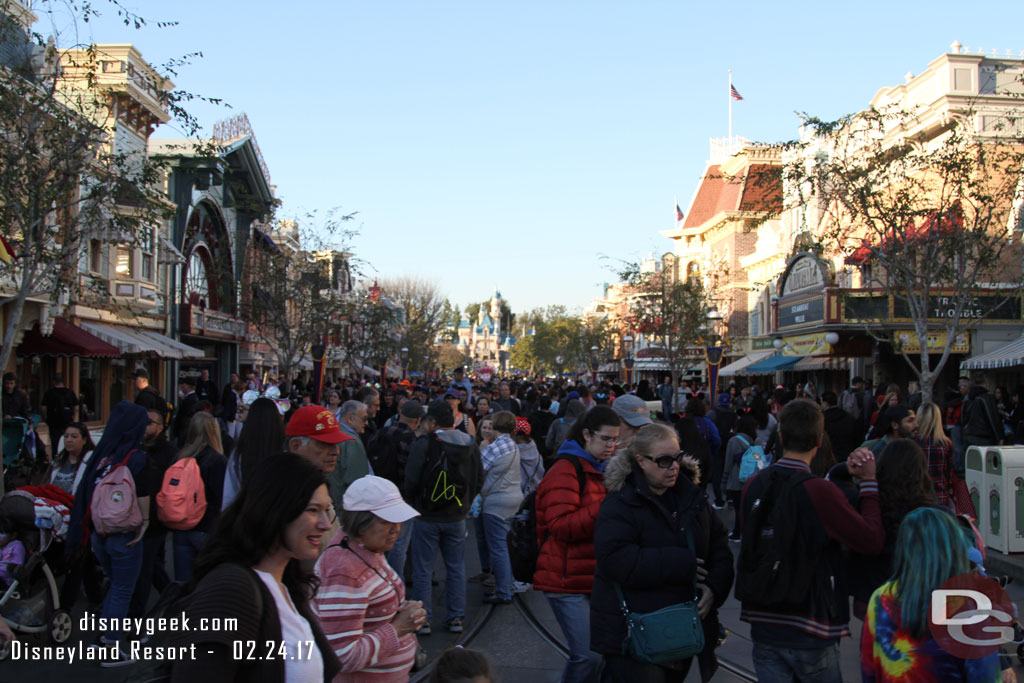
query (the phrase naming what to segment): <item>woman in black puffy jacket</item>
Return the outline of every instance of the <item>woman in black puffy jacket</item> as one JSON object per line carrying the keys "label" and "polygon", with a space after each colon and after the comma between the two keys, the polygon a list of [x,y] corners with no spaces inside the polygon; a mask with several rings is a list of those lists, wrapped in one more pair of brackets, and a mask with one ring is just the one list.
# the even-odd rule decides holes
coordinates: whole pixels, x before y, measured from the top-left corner
{"label": "woman in black puffy jacket", "polygon": [[[650,664],[622,655],[627,628],[614,585],[619,583],[630,611],[647,613],[698,598],[706,644],[697,657],[702,681],[710,680],[717,667],[714,651],[719,633],[717,610],[725,601],[733,583],[734,566],[725,528],[700,487],[697,462],[681,451],[674,431],[665,425],[653,424],[641,428],[626,451],[613,457],[603,475],[609,492],[600,509],[595,532],[596,572],[591,599],[591,649],[605,656],[604,681],[640,683],[684,680],[693,658],[659,665]],[[690,551],[686,530],[692,531],[695,552]]]}

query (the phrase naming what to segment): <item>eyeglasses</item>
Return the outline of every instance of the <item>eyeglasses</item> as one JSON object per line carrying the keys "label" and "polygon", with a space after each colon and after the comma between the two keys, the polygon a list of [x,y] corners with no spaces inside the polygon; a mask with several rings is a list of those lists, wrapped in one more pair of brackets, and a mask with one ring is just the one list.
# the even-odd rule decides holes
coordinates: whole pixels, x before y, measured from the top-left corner
{"label": "eyeglasses", "polygon": [[599,434],[595,434],[594,436],[599,439],[606,444],[618,445],[620,441],[618,437],[614,436]]}
{"label": "eyeglasses", "polygon": [[640,456],[656,464],[659,468],[666,469],[671,468],[673,464],[679,464],[686,453],[684,451],[680,451],[673,455],[664,455],[655,457],[644,455]]}

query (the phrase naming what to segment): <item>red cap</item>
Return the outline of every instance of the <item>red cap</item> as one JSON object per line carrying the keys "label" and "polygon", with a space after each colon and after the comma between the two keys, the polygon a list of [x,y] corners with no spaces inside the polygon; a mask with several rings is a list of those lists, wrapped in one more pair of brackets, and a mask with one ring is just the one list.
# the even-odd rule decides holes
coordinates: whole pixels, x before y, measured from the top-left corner
{"label": "red cap", "polygon": [[333,412],[327,408],[317,405],[309,405],[300,408],[293,414],[286,428],[286,435],[290,437],[309,437],[327,443],[340,443],[355,438],[340,431],[338,422]]}

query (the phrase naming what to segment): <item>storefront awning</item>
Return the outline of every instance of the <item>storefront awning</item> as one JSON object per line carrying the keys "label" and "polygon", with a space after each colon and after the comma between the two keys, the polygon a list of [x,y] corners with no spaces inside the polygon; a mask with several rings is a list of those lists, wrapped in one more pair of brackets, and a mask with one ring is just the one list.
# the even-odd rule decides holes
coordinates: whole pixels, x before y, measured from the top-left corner
{"label": "storefront awning", "polygon": [[759,375],[772,374],[778,371],[789,370],[803,358],[802,356],[785,356],[779,355],[762,360],[751,365],[746,368],[745,374],[752,375]]}
{"label": "storefront awning", "polygon": [[985,354],[973,357],[960,363],[960,367],[962,371],[1000,368],[1024,365],[1024,336]]}
{"label": "storefront awning", "polygon": [[736,376],[745,374],[748,367],[777,353],[774,349],[754,352],[720,368],[718,375],[721,377]]}
{"label": "storefront awning", "polygon": [[41,355],[52,356],[117,357],[121,355],[119,348],[59,317],[54,320],[53,332],[49,335],[42,335],[38,324],[25,334],[18,350],[18,356],[34,356]]}
{"label": "storefront awning", "polygon": [[817,357],[806,357],[801,360],[792,367],[792,371],[845,371],[849,369],[849,363],[847,358],[843,357],[823,356]]}
{"label": "storefront awning", "polygon": [[168,338],[164,335],[146,330],[121,326],[90,322],[83,322],[82,327],[92,334],[117,347],[123,355],[154,356],[168,359],[199,358],[204,356],[202,351]]}

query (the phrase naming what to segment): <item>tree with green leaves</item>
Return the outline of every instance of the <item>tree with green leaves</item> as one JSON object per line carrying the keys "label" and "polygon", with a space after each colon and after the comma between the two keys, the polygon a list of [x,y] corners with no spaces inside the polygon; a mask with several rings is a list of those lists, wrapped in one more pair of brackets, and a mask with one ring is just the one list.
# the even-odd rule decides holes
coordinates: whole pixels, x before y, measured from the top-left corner
{"label": "tree with green leaves", "polygon": [[[840,280],[844,286],[877,292],[893,302],[876,310],[861,310],[861,300],[846,296],[847,318],[859,318],[869,334],[892,345],[918,378],[924,400],[931,400],[935,381],[947,363],[957,340],[990,316],[1020,318],[1022,220],[1024,216],[1024,127],[1017,111],[1020,95],[1010,98],[1001,111],[988,109],[982,115],[970,107],[938,118],[928,111],[906,109],[899,105],[874,108],[830,122],[806,117],[802,139],[788,145],[789,162],[782,173],[787,190],[785,211],[800,212],[808,238],[825,257],[848,265]],[[893,318],[908,319],[920,349],[911,354]],[[941,341],[939,350],[924,342],[931,336]]]}

